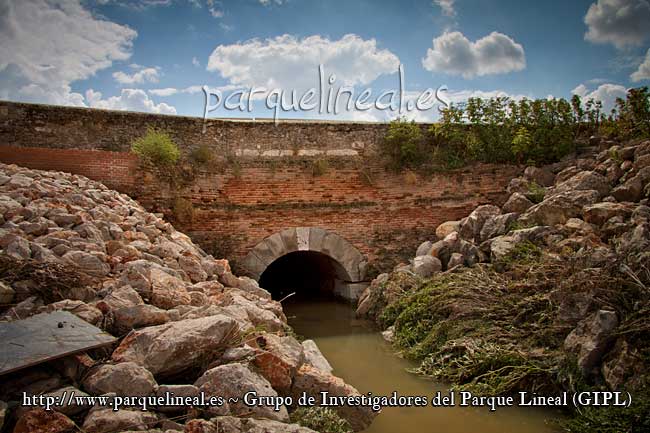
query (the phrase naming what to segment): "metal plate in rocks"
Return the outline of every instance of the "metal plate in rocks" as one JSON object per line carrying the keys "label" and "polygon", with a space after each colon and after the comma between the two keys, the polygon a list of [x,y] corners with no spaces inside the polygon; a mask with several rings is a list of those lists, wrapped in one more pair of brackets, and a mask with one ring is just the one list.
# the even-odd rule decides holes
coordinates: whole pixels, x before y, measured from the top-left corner
{"label": "metal plate in rocks", "polygon": [[107,345],[115,342],[116,338],[70,313],[63,311],[39,314],[26,319],[9,322],[0,322],[0,375],[72,354]]}

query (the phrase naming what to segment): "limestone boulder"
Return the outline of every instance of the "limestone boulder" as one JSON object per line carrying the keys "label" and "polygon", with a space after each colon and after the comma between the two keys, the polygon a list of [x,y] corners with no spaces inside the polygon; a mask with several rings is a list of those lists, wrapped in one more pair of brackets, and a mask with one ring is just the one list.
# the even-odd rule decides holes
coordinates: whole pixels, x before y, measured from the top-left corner
{"label": "limestone boulder", "polygon": [[433,247],[433,242],[429,241],[425,241],[419,245],[416,251],[416,257],[419,256],[427,255],[431,249],[432,245]]}
{"label": "limestone boulder", "polygon": [[597,191],[599,199],[609,194],[611,188],[607,179],[603,176],[593,171],[585,170],[576,174],[564,181],[558,184],[550,191],[550,195],[555,195],[568,192],[577,191]]}
{"label": "limestone boulder", "polygon": [[296,339],[290,336],[281,337],[274,334],[265,333],[259,336],[249,343],[254,347],[260,349],[252,361],[254,365],[263,377],[267,379],[273,388],[279,392],[287,394],[290,390],[292,382],[299,367],[304,363],[305,359],[303,347]]}
{"label": "limestone boulder", "polygon": [[77,267],[82,271],[90,275],[98,277],[104,277],[110,272],[111,268],[98,254],[93,254],[83,251],[69,251],[68,253],[64,254],[62,258],[69,263]]}
{"label": "limestone boulder", "polygon": [[[276,412],[273,407],[264,406],[250,407],[244,404],[242,397],[248,392],[254,392],[259,396],[278,396],[276,392],[265,378],[253,372],[246,365],[239,363],[233,363],[216,367],[206,371],[194,384],[202,392],[209,396],[222,396],[228,401],[230,413],[236,416],[250,416],[280,421],[289,421],[287,409],[284,405]],[[228,400],[232,398],[238,401]]]}
{"label": "limestone boulder", "polygon": [[194,255],[186,253],[182,253],[178,259],[178,263],[180,267],[190,278],[193,283],[201,282],[206,280],[208,276],[201,263],[201,259]]}
{"label": "limestone boulder", "polygon": [[594,231],[593,226],[585,221],[579,218],[570,218],[564,225],[569,231],[573,232],[590,233]]}
{"label": "limestone boulder", "polygon": [[51,312],[54,311],[68,311],[85,321],[94,325],[98,325],[103,318],[102,312],[97,308],[87,304],[79,300],[73,300],[68,299],[60,301],[48,305],[42,308],[43,311]]}
{"label": "limestone boulder", "polygon": [[506,213],[504,214],[491,217],[486,220],[480,232],[479,239],[482,242],[488,239],[505,234],[508,232],[511,226],[516,220],[519,215],[518,213]]}
{"label": "limestone boulder", "polygon": [[590,375],[593,368],[600,364],[602,357],[610,347],[613,340],[613,332],[618,325],[618,318],[615,312],[607,310],[599,310],[594,313],[583,320],[578,325],[566,338],[564,342],[564,347],[567,351],[576,355],[577,359],[578,365],[585,376]]}
{"label": "limestone boulder", "polygon": [[162,325],[149,327],[134,331],[124,338],[112,355],[113,361],[119,363],[132,361],[144,367],[156,376],[170,376],[198,366],[215,355],[219,350],[223,350],[238,333],[238,329],[236,321],[228,316],[218,315],[167,323]]}
{"label": "limestone boulder", "polygon": [[[189,398],[198,396],[200,393],[199,388],[191,384],[175,384],[171,385],[160,385],[156,392],[156,397],[163,398],[167,395],[173,395],[174,397]],[[184,412],[188,410],[188,406],[183,405],[181,406],[156,406],[157,411],[166,413],[169,412],[175,413],[180,412]]]}
{"label": "limestone boulder", "polygon": [[442,270],[442,266],[441,262],[438,258],[428,255],[424,255],[413,258],[413,272],[414,272],[421,277],[426,278],[430,277],[437,272],[439,272]]}
{"label": "limestone boulder", "polygon": [[511,195],[503,206],[501,210],[505,213],[522,213],[529,209],[533,204],[525,195],[518,192],[516,192]]}
{"label": "limestone boulder", "polygon": [[113,328],[117,334],[125,334],[133,329],[164,324],[170,321],[170,315],[167,310],[164,310],[149,304],[138,304],[140,305],[128,306],[113,310],[113,317],[114,319]]}
{"label": "limestone boulder", "polygon": [[306,340],[301,343],[303,348],[304,357],[305,363],[319,370],[329,374],[334,370],[322,353],[315,342],[312,340]]}
{"label": "limestone boulder", "polygon": [[171,269],[151,261],[141,259],[126,263],[123,270],[120,275],[118,282],[119,287],[127,285],[133,288],[142,296],[149,298],[152,292],[152,282],[151,273],[155,268],[157,276],[161,273],[165,273],[180,280],[180,276],[177,271]]}
{"label": "limestone boulder", "polygon": [[144,304],[142,297],[132,287],[127,285],[127,286],[112,287],[109,293],[98,303],[98,307],[105,313],[111,310],[117,310],[123,308],[131,307]]}
{"label": "limestone boulder", "polygon": [[117,411],[113,411],[112,408],[94,408],[85,419],[81,428],[85,433],[107,433],[131,431],[148,431],[156,426],[160,419],[158,415],[147,411],[135,410],[123,408]]}
{"label": "limestone boulder", "polygon": [[8,285],[1,281],[0,282],[0,305],[4,304],[8,304],[12,303],[13,299],[14,299],[15,291]]}
{"label": "limestone boulder", "polygon": [[552,171],[545,168],[541,168],[533,166],[530,166],[525,169],[524,174],[524,178],[541,186],[546,187],[552,186],[555,180],[555,175]]}
{"label": "limestone boulder", "polygon": [[32,252],[30,246],[30,242],[23,238],[15,235],[8,235],[4,237],[6,242],[2,247],[6,255],[17,260],[21,260],[22,261],[30,259]]}
{"label": "limestone boulder", "polygon": [[641,155],[637,158],[634,161],[633,165],[634,169],[638,171],[642,170],[642,169],[650,166],[650,154],[644,154],[646,155]]}
{"label": "limestone boulder", "polygon": [[[59,403],[51,408],[67,416],[73,416],[88,410],[92,406],[81,404],[77,404],[77,399],[73,400],[72,404],[69,405],[67,399],[64,401],[59,401]],[[83,398],[89,395],[73,386],[67,386],[44,394],[48,397],[53,397],[59,399],[59,400],[71,395],[77,396]]]}
{"label": "limestone boulder", "polygon": [[77,431],[77,427],[73,421],[62,413],[55,411],[48,411],[38,408],[25,411],[17,421],[13,431],[15,433],[64,433]]}
{"label": "limestone boulder", "polygon": [[447,269],[451,269],[457,266],[463,266],[465,262],[465,258],[462,254],[458,253],[455,253],[451,254],[450,258],[447,264]]}
{"label": "limestone boulder", "polygon": [[598,226],[602,226],[605,222],[611,218],[618,216],[625,218],[627,218],[632,214],[633,210],[631,206],[621,203],[610,203],[603,202],[583,207],[583,219],[588,223]]}
{"label": "limestone boulder", "polygon": [[527,194],[529,190],[529,186],[530,182],[524,178],[518,177],[519,178],[514,178],[510,181],[508,186],[506,190],[508,194],[520,193],[521,194]]}
{"label": "limestone boulder", "polygon": [[518,218],[518,221],[524,224],[539,225],[546,225],[550,226],[558,224],[564,224],[568,219],[581,216],[583,206],[595,204],[598,200],[600,193],[595,190],[577,190],[558,193],[546,198],[541,202],[530,208]]}
{"label": "limestone boulder", "polygon": [[640,382],[638,379],[643,375],[645,368],[642,355],[638,351],[623,338],[618,338],[611,351],[603,363],[601,371],[607,385],[613,390],[621,390],[624,386],[629,390],[634,389]]}
{"label": "limestone boulder", "polygon": [[149,275],[151,286],[151,294],[150,300],[151,304],[157,307],[165,309],[170,309],[182,305],[187,305],[191,304],[191,297],[187,291],[185,283],[180,279],[171,275],[163,270],[156,268],[152,268]]}
{"label": "limestone boulder", "polygon": [[611,191],[611,195],[617,200],[621,202],[638,202],[643,197],[644,191],[644,186],[643,182],[641,178],[636,176],[629,179],[624,183],[616,187]]}
{"label": "limestone boulder", "polygon": [[[324,391],[328,392],[331,396],[339,396],[343,397],[350,396],[359,395],[359,391],[339,378],[328,374],[308,365],[303,365],[298,371],[292,387],[292,395],[296,401],[303,392],[318,399],[320,398],[320,392]],[[333,408],[340,416],[349,422],[352,428],[356,431],[360,431],[368,428],[377,414],[367,407],[355,406],[339,406]]]}
{"label": "limestone boulder", "polygon": [[[453,232],[458,232],[460,227],[460,221],[446,221],[439,225],[436,229],[435,234],[438,239],[444,239],[448,235]],[[422,254],[417,254],[420,255]]]}
{"label": "limestone boulder", "polygon": [[483,205],[478,207],[467,217],[461,220],[459,230],[458,232],[461,238],[470,241],[480,241],[480,234],[484,224],[490,218],[498,215],[502,212],[497,206],[491,205]]}
{"label": "limestone boulder", "polygon": [[504,258],[514,250],[517,246],[523,242],[531,242],[535,243],[540,241],[550,232],[550,228],[545,226],[538,226],[526,229],[515,230],[506,235],[499,236],[488,241],[489,245],[490,257],[493,262],[502,260]]}
{"label": "limestone boulder", "polygon": [[240,293],[231,291],[224,294],[221,298],[216,301],[219,305],[227,308],[238,316],[242,316],[248,320],[254,326],[261,326],[271,332],[276,332],[282,329],[285,323],[284,317],[280,317],[270,309],[264,308],[268,305],[261,302],[255,302],[245,297]]}
{"label": "limestone boulder", "polygon": [[88,392],[95,395],[114,393],[118,395],[124,395],[145,396],[154,394],[157,388],[157,384],[152,374],[145,368],[133,362],[124,362],[116,364],[103,364],[92,368],[84,379],[82,383],[83,388]]}
{"label": "limestone boulder", "polygon": [[449,254],[449,245],[443,240],[450,236],[458,236],[457,232],[452,232],[443,239],[438,241],[434,242],[428,252],[428,255],[430,255],[441,260],[444,256]]}

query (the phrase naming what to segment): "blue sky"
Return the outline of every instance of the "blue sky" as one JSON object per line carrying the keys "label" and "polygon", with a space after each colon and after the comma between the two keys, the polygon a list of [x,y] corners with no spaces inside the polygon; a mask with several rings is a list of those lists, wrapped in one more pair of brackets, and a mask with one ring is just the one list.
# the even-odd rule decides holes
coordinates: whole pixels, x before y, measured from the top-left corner
{"label": "blue sky", "polygon": [[[258,86],[303,94],[309,87],[318,87],[318,64],[322,64],[327,75],[336,73],[335,89],[341,85],[352,86],[356,95],[368,87],[375,98],[383,91],[400,88],[396,65],[404,65],[407,100],[428,88],[448,87],[446,100],[460,101],[468,97],[506,95],[515,98],[569,97],[574,93],[602,100],[607,108],[626,88],[650,84],[650,0],[591,0],[528,2],[505,0],[221,0],[0,0],[0,99],[199,116],[203,115],[205,98],[201,86],[206,85],[226,97],[232,91]],[[354,110],[324,117],[357,120],[385,121],[398,113],[373,109],[362,111]],[[253,100],[251,113],[216,109],[209,117],[270,117],[263,95]],[[282,118],[319,117],[315,110],[280,113]],[[406,114],[418,120],[435,119],[436,109]]]}

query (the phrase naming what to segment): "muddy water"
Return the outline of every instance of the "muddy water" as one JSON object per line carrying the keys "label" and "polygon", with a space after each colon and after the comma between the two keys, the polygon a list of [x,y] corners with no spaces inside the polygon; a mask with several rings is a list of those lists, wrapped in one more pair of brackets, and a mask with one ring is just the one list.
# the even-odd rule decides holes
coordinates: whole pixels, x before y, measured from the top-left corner
{"label": "muddy water", "polygon": [[[356,320],[353,309],[348,305],[329,300],[295,301],[282,303],[290,323],[298,334],[314,340],[334,368],[334,374],[342,378],[362,392],[372,391],[374,395],[388,395],[395,390],[401,395],[425,395],[430,398],[438,391],[448,392],[448,387],[408,373],[405,369],[415,365],[395,355],[377,332],[372,330],[367,322]],[[558,415],[553,412],[527,408],[500,408],[495,412],[489,412],[488,408],[430,407],[416,408],[385,408],[365,433],[424,433],[428,432],[453,433],[479,432],[484,433],[539,433],[556,431],[548,420]]]}

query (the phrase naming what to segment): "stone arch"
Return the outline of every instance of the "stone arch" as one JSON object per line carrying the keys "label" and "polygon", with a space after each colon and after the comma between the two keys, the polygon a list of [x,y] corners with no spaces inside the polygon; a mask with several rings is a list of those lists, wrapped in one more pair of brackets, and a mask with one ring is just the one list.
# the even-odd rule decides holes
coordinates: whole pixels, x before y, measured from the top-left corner
{"label": "stone arch", "polygon": [[247,255],[241,263],[246,274],[258,281],[267,268],[278,259],[288,254],[301,251],[321,253],[333,260],[337,265],[337,294],[348,299],[356,299],[367,285],[365,281],[367,266],[367,260],[354,245],[335,233],[316,227],[298,227],[287,229],[269,236],[255,246]]}

